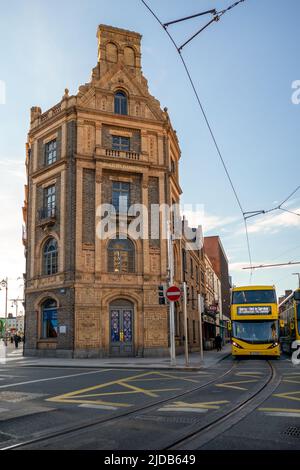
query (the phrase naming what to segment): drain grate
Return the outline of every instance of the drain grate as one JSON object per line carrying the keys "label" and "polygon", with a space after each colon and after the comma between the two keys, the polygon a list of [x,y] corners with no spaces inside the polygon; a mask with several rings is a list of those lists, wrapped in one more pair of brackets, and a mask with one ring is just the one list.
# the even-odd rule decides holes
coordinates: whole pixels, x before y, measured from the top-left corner
{"label": "drain grate", "polygon": [[281,434],[296,438],[300,438],[300,427],[294,426],[290,426]]}

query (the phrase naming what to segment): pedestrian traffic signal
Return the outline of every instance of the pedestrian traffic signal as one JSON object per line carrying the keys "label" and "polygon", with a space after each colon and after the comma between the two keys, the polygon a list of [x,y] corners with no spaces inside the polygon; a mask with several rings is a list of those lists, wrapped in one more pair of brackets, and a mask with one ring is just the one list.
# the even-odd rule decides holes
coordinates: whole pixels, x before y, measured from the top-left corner
{"label": "pedestrian traffic signal", "polygon": [[163,285],[159,285],[158,288],[158,295],[159,305],[164,305],[166,304],[165,293],[165,286]]}

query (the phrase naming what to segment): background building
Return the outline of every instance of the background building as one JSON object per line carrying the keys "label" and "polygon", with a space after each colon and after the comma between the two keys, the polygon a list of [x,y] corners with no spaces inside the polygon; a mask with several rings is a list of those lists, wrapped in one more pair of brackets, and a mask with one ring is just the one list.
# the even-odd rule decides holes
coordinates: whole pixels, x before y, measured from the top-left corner
{"label": "background building", "polygon": [[24,315],[19,315],[15,317],[14,318],[13,314],[9,313],[6,320],[5,321],[5,317],[0,317],[0,321],[3,326],[2,327],[2,335],[6,330],[6,334],[12,335],[18,332],[18,333],[23,334],[24,332]]}
{"label": "background building", "polygon": [[219,236],[209,236],[204,238],[204,250],[211,264],[212,268],[220,283],[221,287],[221,301],[219,307],[219,313],[220,311],[219,319],[220,333],[225,341],[229,339],[228,323],[230,319],[230,294],[231,284],[228,269],[228,260]]}

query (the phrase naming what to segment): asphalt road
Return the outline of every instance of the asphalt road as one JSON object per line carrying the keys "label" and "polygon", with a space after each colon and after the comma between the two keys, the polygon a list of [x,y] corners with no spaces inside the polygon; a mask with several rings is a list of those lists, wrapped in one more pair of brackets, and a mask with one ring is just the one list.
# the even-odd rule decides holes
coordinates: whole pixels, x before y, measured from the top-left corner
{"label": "asphalt road", "polygon": [[22,443],[22,447],[14,448],[50,449],[160,450],[165,449],[283,449],[287,450],[300,449],[300,366],[293,366],[288,358],[284,357],[277,361],[268,361],[261,359],[240,360],[226,359],[213,368],[191,372],[163,370],[101,369],[23,366],[16,361],[0,365],[0,448],[4,449]]}

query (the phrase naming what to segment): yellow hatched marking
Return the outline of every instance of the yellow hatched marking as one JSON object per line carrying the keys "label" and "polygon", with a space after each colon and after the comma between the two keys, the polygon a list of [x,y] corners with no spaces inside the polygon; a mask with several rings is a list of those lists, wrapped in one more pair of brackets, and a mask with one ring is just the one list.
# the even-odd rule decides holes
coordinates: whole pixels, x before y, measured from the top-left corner
{"label": "yellow hatched marking", "polygon": [[279,398],[285,398],[291,400],[300,401],[300,396],[298,397],[292,395],[299,395],[300,393],[300,391],[295,391],[297,392],[288,392],[277,394],[272,395]]}
{"label": "yellow hatched marking", "polygon": [[259,381],[255,379],[252,380],[240,381],[235,382],[231,382],[220,384],[216,384],[215,386],[219,387],[230,388],[240,390],[249,390],[246,388],[235,385],[238,384],[253,383]]}
{"label": "yellow hatched marking", "polygon": [[64,403],[83,404],[91,404],[104,405],[109,406],[107,405],[118,407],[127,407],[134,406],[131,404],[121,403],[111,402],[99,400],[85,400],[81,399],[79,400],[73,399],[69,398],[71,399],[49,399],[46,401],[53,401],[57,403]]}
{"label": "yellow hatched marking", "polygon": [[99,390],[112,385],[122,385],[122,383],[126,380],[141,377],[148,376],[154,373],[150,372],[146,372],[146,373],[135,375],[131,377],[124,379],[120,379],[109,382],[107,382],[103,384],[97,385],[90,387],[71,392],[47,399],[47,401],[55,401],[68,399],[76,396],[84,394],[85,392],[89,392],[95,390]]}
{"label": "yellow hatched marking", "polygon": [[[140,393],[139,391],[133,391],[127,391],[111,392],[96,394],[98,393],[93,394],[77,395],[76,398],[81,398],[98,397],[102,396],[119,395],[126,395]],[[175,391],[182,390],[179,388],[168,388],[166,389],[159,389],[151,390],[151,392],[158,392],[171,391]]]}
{"label": "yellow hatched marking", "polygon": [[[180,388],[171,388],[148,390],[141,387],[138,387],[129,382],[149,379],[148,375],[156,375],[160,377],[151,379],[156,380],[165,374],[161,373],[155,372],[145,372],[145,373],[132,376],[127,378],[123,378],[102,384],[89,387],[46,399],[49,401],[63,403],[87,403],[104,405],[123,406],[132,406],[128,404],[122,403],[107,402],[96,400],[85,400],[85,398],[94,397],[120,395],[125,395],[139,393],[152,397],[159,397],[155,392],[174,391],[180,390]],[[131,390],[115,392],[108,392],[87,394],[86,392],[90,392],[103,389],[113,385],[120,385],[120,386]],[[168,378],[173,378],[178,379],[178,377],[169,376]],[[190,379],[182,379],[185,380],[192,380]]]}
{"label": "yellow hatched marking", "polygon": [[273,412],[277,412],[296,413],[300,413],[300,409],[296,409],[282,408],[258,408],[259,411]]}
{"label": "yellow hatched marking", "polygon": [[281,381],[284,383],[293,383],[300,384],[300,380],[284,379]]}
{"label": "yellow hatched marking", "polygon": [[[168,377],[160,375],[159,377],[150,378],[146,378],[142,379],[143,382],[150,381],[154,381],[161,380],[159,381],[166,380],[175,380],[173,379],[180,380],[185,380],[190,381],[195,383],[199,383],[199,381],[198,380],[194,380],[186,377],[178,377],[168,376]],[[137,382],[141,379],[131,379],[130,382]],[[205,375],[212,375],[210,374],[202,374],[202,375],[197,377],[200,379]]]}
{"label": "yellow hatched marking", "polygon": [[189,382],[198,383],[198,381],[197,380],[181,377],[179,377],[179,378],[171,374],[166,373],[162,372],[156,372],[156,374],[162,377],[170,378],[178,380],[189,381]]}
{"label": "yellow hatched marking", "polygon": [[247,377],[247,376],[249,377],[253,377],[260,378],[260,377],[262,374],[262,372],[238,372],[234,375],[238,376]]}
{"label": "yellow hatched marking", "polygon": [[218,409],[221,407],[218,405],[229,403],[229,401],[225,400],[221,400],[223,401],[204,402],[200,403],[188,403],[180,401],[172,403],[169,405],[165,405],[169,408],[171,407],[175,409],[183,407],[188,408],[197,408],[214,409]]}
{"label": "yellow hatched marking", "polygon": [[288,377],[291,376],[300,376],[300,373],[291,373],[293,372],[284,374],[283,375]]}
{"label": "yellow hatched marking", "polygon": [[148,390],[143,389],[139,387],[137,387],[133,385],[131,385],[125,382],[120,382],[120,386],[121,385],[126,388],[128,388],[135,391],[146,395],[152,397],[158,397],[158,395]]}

